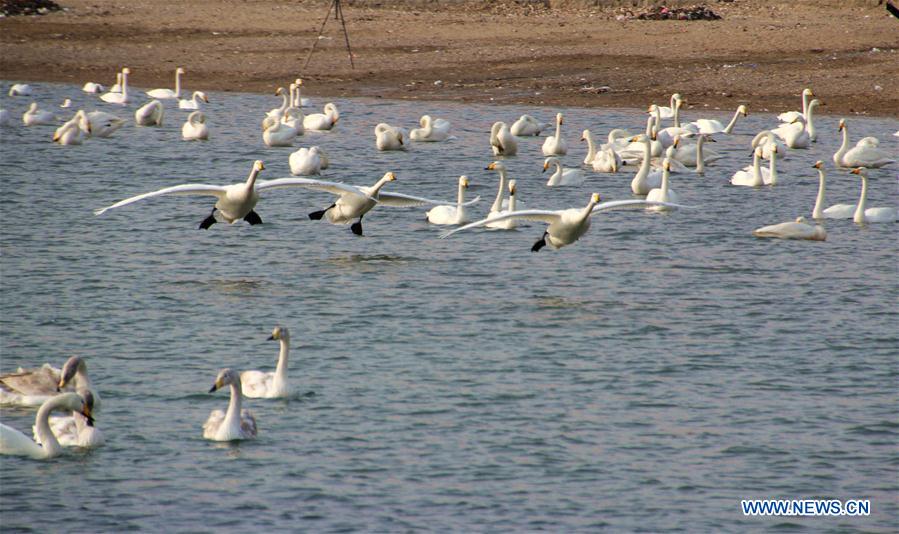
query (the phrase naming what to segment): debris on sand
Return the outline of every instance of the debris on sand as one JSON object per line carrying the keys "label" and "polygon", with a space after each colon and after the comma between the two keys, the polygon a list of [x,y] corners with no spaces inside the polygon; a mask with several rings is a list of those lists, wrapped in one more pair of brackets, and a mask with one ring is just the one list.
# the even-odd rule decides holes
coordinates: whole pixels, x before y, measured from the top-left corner
{"label": "debris on sand", "polygon": [[53,11],[59,11],[63,9],[55,2],[51,0],[0,0],[0,17],[16,16],[21,15],[43,15]]}
{"label": "debris on sand", "polygon": [[616,18],[618,20],[719,20],[723,18],[704,5],[694,5],[689,7],[677,8],[670,8],[663,6],[653,6],[638,10],[634,10],[627,8],[621,8]]}

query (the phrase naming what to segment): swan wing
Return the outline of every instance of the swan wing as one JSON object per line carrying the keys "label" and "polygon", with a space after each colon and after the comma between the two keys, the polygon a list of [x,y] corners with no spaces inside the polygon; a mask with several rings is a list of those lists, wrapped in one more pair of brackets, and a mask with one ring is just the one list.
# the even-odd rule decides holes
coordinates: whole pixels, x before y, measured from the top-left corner
{"label": "swan wing", "polygon": [[217,409],[212,411],[203,426],[203,432],[204,438],[210,439],[214,439],[215,436],[224,419],[225,415],[224,411]]}
{"label": "swan wing", "polygon": [[197,195],[214,196],[220,198],[226,194],[226,189],[224,186],[201,184],[182,184],[139,195],[125,199],[109,206],[94,211],[95,215],[100,215],[111,209],[121,207],[144,199],[167,195]]}
{"label": "swan wing", "polygon": [[[394,207],[406,207],[419,206],[424,204],[439,205],[455,205],[456,203],[450,201],[440,200],[436,200],[406,194],[381,192],[378,197],[378,201],[383,205]],[[480,196],[463,204],[465,206],[470,205],[480,200]]]}
{"label": "swan wing", "polygon": [[631,200],[620,200],[601,203],[594,206],[591,213],[591,216],[599,212],[613,209],[624,208],[650,206],[660,206],[680,208],[690,208],[687,206],[666,202],[644,200],[640,199],[633,199]]}
{"label": "swan wing", "polygon": [[14,455],[29,456],[33,458],[42,458],[46,456],[42,447],[38,445],[30,438],[21,432],[0,422],[0,454],[9,455]]}
{"label": "swan wing", "polygon": [[268,372],[263,372],[256,370],[249,370],[240,373],[242,391],[244,396],[251,398],[260,398],[265,397],[272,388],[272,384],[274,379],[274,373]]}
{"label": "swan wing", "polygon": [[559,211],[541,210],[522,210],[518,211],[504,212],[497,215],[490,216],[486,218],[466,225],[450,231],[440,234],[439,238],[444,239],[455,233],[472,228],[483,226],[489,223],[510,219],[522,219],[543,222],[550,224],[560,219],[561,215]]}
{"label": "swan wing", "polygon": [[55,395],[59,378],[60,371],[48,365],[39,368],[26,370],[19,372],[0,375],[0,386],[23,395],[36,396],[34,395],[49,396]]}
{"label": "swan wing", "polygon": [[351,194],[359,196],[363,196],[371,200],[377,201],[378,200],[370,196],[359,187],[347,184],[307,178],[293,177],[285,177],[261,182],[256,185],[257,192],[261,192],[270,189],[290,187],[304,187],[328,192],[340,196],[347,194]]}
{"label": "swan wing", "polygon": [[257,433],[257,427],[255,419],[251,412],[244,408],[241,412],[241,432],[244,437],[256,437]]}

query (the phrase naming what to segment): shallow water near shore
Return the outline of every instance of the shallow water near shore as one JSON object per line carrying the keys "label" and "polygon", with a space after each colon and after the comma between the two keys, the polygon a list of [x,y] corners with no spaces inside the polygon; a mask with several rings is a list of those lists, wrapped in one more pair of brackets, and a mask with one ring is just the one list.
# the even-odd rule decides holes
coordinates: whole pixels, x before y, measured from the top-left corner
{"label": "shallow water near shore", "polygon": [[[497,185],[487,139],[493,120],[512,121],[526,111],[549,123],[557,109],[348,99],[336,101],[342,116],[335,131],[300,136],[292,149],[263,146],[260,118],[281,101],[266,95],[210,93],[208,142],[183,142],[179,130],[187,114],[168,103],[164,128],[135,128],[133,109],[106,105],[67,85],[35,84],[35,98],[0,98],[17,123],[0,129],[0,180],[7,218],[0,235],[2,245],[1,372],[84,356],[104,404],[96,419],[108,442],[96,451],[73,451],[47,462],[0,456],[0,517],[4,531],[210,531],[214,530],[385,531],[728,531],[889,532],[898,522],[897,321],[896,223],[858,226],[849,221],[826,221],[826,243],[755,239],[752,229],[810,214],[818,187],[815,159],[828,163],[828,204],[856,202],[859,178],[832,167],[839,116],[818,119],[819,141],[808,150],[793,150],[779,168],[783,183],[757,190],[728,185],[733,172],[749,163],[751,134],[777,123],[772,113],[753,113],[710,147],[727,157],[708,166],[705,176],[674,174],[670,185],[692,209],[661,214],[636,210],[601,213],[581,241],[558,251],[529,252],[545,228],[529,222],[510,232],[474,230],[441,241],[421,208],[375,208],[363,221],[365,237],[306,216],[331,204],[331,195],[297,188],[265,192],[256,209],[265,225],[216,224],[207,232],[196,228],[214,204],[209,197],[163,197],[94,215],[91,210],[139,193],[187,182],[226,184],[245,180],[254,159],[265,160],[264,180],[289,175],[288,155],[299,146],[322,145],[332,161],[322,178],[367,186],[390,169],[399,178],[384,189],[454,201],[459,174],[470,176],[474,217],[487,213]],[[206,394],[220,368],[273,370],[279,347],[266,339],[277,323],[291,329],[290,380],[299,393],[289,401],[246,399],[260,426],[257,440],[223,445],[202,439],[201,427],[211,410],[227,406],[227,392]],[[594,190],[606,200],[631,198],[632,168],[616,175],[589,173],[585,186],[547,189],[539,138],[521,138],[518,155],[505,161],[528,208],[583,207]],[[79,107],[111,111],[131,122],[111,137],[64,148],[50,142],[53,126],[22,127],[18,119],[33,99],[52,109],[67,96]],[[741,498],[872,499],[869,518],[744,518]],[[570,147],[565,166],[579,166],[587,147],[577,140],[585,127],[601,138],[613,126],[642,131],[646,115],[636,110],[566,109],[563,133]],[[413,143],[407,153],[375,151],[372,129],[380,121],[412,129],[423,112],[452,121],[456,139],[436,144]],[[870,172],[869,206],[896,206],[896,166]],[[852,139],[872,134],[894,149],[899,120],[850,118]],[[1,421],[22,431],[31,427],[34,411],[4,408]],[[731,113],[689,110],[685,117],[729,119]]]}

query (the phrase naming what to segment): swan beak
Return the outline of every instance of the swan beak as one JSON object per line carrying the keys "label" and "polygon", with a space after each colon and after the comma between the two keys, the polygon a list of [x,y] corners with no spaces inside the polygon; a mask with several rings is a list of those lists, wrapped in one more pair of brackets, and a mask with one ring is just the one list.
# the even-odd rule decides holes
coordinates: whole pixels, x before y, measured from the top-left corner
{"label": "swan beak", "polygon": [[469,180],[466,178],[465,178],[461,181],[461,185],[465,188],[467,189],[469,186]]}
{"label": "swan beak", "polygon": [[395,173],[391,172],[389,172],[388,175],[388,180],[390,181],[394,181],[396,180],[396,176]]}
{"label": "swan beak", "polygon": [[546,163],[544,163],[543,168],[543,173],[544,171],[545,173],[548,168],[548,164]]}
{"label": "swan beak", "polygon": [[850,171],[851,174],[861,175],[863,167],[859,167]]}
{"label": "swan beak", "polygon": [[637,142],[638,140],[638,136],[635,136],[631,138],[630,137],[629,142]]}
{"label": "swan beak", "polygon": [[819,161],[813,165],[813,168],[819,169],[823,166],[823,162]]}
{"label": "swan beak", "polygon": [[222,385],[221,381],[217,379],[213,385],[209,390],[208,392],[211,393],[222,387]]}
{"label": "swan beak", "polygon": [[92,416],[92,408],[85,403],[80,413],[87,418],[88,426],[94,426],[94,419]]}
{"label": "swan beak", "polygon": [[486,168],[485,166],[485,170],[495,170],[495,163],[490,163]]}
{"label": "swan beak", "polygon": [[591,201],[595,204],[599,203],[601,201],[600,194],[596,193],[595,192],[592,196]]}
{"label": "swan beak", "polygon": [[276,340],[275,336],[274,335],[270,335],[267,339],[268,340]]}

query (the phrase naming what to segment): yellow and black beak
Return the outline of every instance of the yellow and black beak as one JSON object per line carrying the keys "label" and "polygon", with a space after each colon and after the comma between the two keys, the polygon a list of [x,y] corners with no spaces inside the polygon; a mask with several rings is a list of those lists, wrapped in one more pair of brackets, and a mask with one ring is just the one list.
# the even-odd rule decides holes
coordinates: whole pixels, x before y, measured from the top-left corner
{"label": "yellow and black beak", "polygon": [[218,389],[222,387],[222,384],[220,380],[216,380],[216,381],[211,388],[210,387],[209,393],[215,392]]}
{"label": "yellow and black beak", "polygon": [[86,403],[84,403],[81,413],[87,420],[88,426],[94,426],[94,419],[92,416],[92,408]]}

